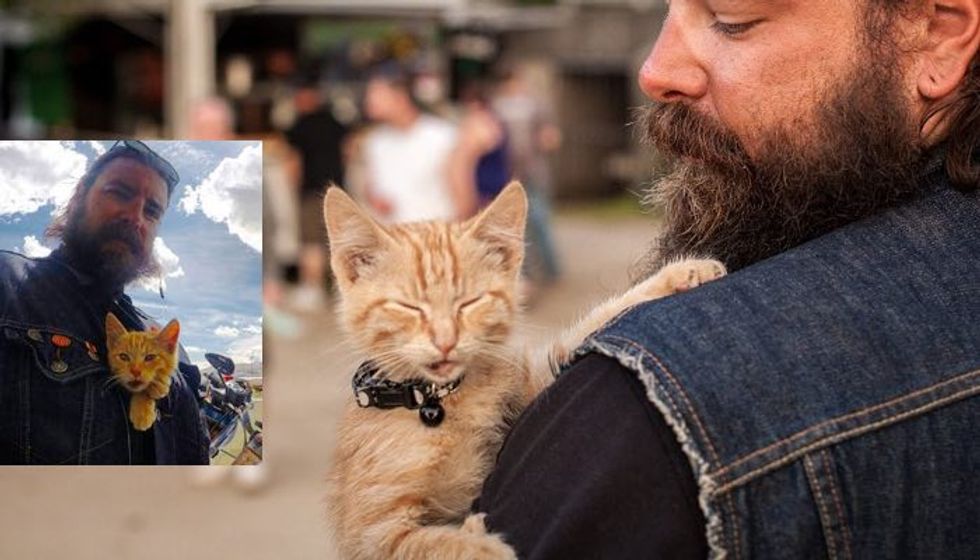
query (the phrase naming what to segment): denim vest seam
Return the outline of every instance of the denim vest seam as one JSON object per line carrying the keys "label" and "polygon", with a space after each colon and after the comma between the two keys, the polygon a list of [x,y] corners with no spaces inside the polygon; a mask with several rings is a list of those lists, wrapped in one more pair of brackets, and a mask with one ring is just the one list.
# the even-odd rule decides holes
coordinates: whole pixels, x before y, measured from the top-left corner
{"label": "denim vest seam", "polygon": [[[815,453],[806,455],[802,459],[805,472],[818,510],[828,554],[830,560],[842,559],[849,560],[853,558],[850,548],[849,532],[836,485],[836,477],[832,469],[832,464],[825,448]],[[820,455],[820,468],[814,462],[814,455]]]}
{"label": "denim vest seam", "polygon": [[25,373],[21,375],[18,381],[19,389],[18,393],[21,400],[21,408],[23,415],[21,426],[21,431],[22,443],[21,448],[24,454],[24,464],[30,464],[32,455],[30,421],[31,415],[30,392],[31,375]]}
{"label": "denim vest seam", "polygon": [[91,437],[93,418],[93,403],[94,399],[92,381],[91,376],[85,378],[85,385],[84,398],[82,408],[82,415],[80,421],[79,448],[79,464],[87,464],[90,460],[89,456],[91,443]]}
{"label": "denim vest seam", "polygon": [[824,534],[824,539],[829,560],[838,560],[837,548],[831,533],[833,525],[828,510],[825,498],[823,497],[820,482],[817,477],[810,454],[803,457],[803,466],[817,509]]}
{"label": "denim vest seam", "polygon": [[[908,419],[913,418],[940,407],[963,400],[975,395],[980,395],[980,384],[967,387],[960,391],[939,399],[927,402],[920,406],[909,410],[899,411],[869,424],[863,424],[847,430],[831,434],[818,439],[809,444],[795,450],[790,451],[730,481],[720,485],[716,490],[717,494],[727,493],[753,479],[791,463],[800,457],[809,453],[876,430],[883,427]],[[980,369],[957,378],[980,375]]]}
{"label": "denim vest seam", "polygon": [[646,388],[648,397],[674,431],[683,450],[694,468],[694,473],[699,489],[699,504],[704,513],[706,521],[706,535],[712,559],[723,559],[728,557],[728,551],[732,552],[735,560],[741,560],[741,534],[734,502],[732,495],[717,496],[715,491],[716,483],[700,448],[694,441],[686,417],[679,409],[671,390],[667,388],[654,372],[657,368],[665,377],[670,375],[661,361],[645,348],[627,338],[604,334],[590,337],[576,353],[580,357],[593,350],[614,359],[628,369],[635,371]]}
{"label": "denim vest seam", "polygon": [[900,405],[904,401],[918,397],[952,384],[967,382],[973,377],[977,377],[980,383],[980,369],[966,373],[958,375],[888,400],[853,411],[838,417],[828,419],[799,431],[789,436],[780,439],[764,447],[743,454],[717,470],[713,474],[723,478],[731,471],[742,464],[767,453],[777,447],[788,444],[792,441],[802,438],[833,424],[845,422],[863,415],[870,414],[887,407]]}
{"label": "denim vest seam", "polygon": [[837,476],[833,459],[826,447],[819,452],[825,467],[827,475],[826,476],[842,530],[842,544],[848,558],[852,558],[851,545],[852,540],[843,505],[842,493],[839,487],[839,481]]}

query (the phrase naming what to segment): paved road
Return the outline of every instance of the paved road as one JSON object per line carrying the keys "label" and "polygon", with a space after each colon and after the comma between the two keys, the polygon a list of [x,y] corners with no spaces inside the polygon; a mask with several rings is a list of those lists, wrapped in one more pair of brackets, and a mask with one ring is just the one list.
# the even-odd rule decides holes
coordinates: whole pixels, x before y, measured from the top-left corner
{"label": "paved road", "polygon": [[[293,340],[266,334],[266,460],[271,482],[258,492],[244,492],[229,478],[207,488],[193,485],[188,468],[67,467],[25,468],[7,467],[0,469],[0,559],[63,560],[161,559],[255,559],[298,560],[335,558],[323,517],[323,479],[329,463],[337,414],[348,395],[349,376],[358,358],[347,353],[340,341],[329,307],[321,312],[301,316],[307,329]],[[627,285],[627,268],[643,253],[654,232],[649,220],[601,221],[566,216],[557,222],[556,233],[566,272],[562,283],[542,293],[527,317],[525,335],[538,338],[604,296]]]}

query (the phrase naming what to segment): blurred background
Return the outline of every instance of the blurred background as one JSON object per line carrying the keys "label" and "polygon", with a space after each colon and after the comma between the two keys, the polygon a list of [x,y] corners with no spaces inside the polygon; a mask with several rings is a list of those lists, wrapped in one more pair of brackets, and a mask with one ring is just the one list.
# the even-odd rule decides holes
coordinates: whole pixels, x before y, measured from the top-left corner
{"label": "blurred background", "polygon": [[149,558],[335,558],[321,503],[336,423],[360,357],[349,353],[335,324],[321,203],[326,183],[335,181],[384,222],[432,218],[461,219],[473,214],[513,177],[522,180],[531,200],[524,292],[528,309],[518,339],[540,340],[600,299],[626,286],[633,267],[657,234],[657,215],[636,202],[658,164],[629,125],[643,100],[635,76],[658,32],[665,12],[663,0],[51,0],[0,0],[0,137],[11,139],[107,139],[120,137],[263,141],[264,465],[220,469],[0,468],[0,490],[10,506],[0,511],[0,558]]}

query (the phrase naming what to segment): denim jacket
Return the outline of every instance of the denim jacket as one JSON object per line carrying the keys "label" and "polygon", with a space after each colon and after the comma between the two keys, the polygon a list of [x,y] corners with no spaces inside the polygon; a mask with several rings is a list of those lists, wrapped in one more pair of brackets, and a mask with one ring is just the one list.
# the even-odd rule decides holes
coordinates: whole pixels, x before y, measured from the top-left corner
{"label": "denim jacket", "polygon": [[[146,318],[123,292],[109,293],[90,277],[71,267],[61,248],[48,257],[36,259],[0,250],[0,464],[130,464],[152,456],[157,464],[207,464],[207,438],[197,402],[196,387],[182,374],[175,373],[169,395],[157,402],[158,418],[149,435],[135,431],[128,420],[129,394],[112,381],[106,360],[105,317],[110,310],[131,330],[144,330]],[[139,453],[139,442],[153,447]],[[180,372],[190,372],[189,364],[181,363]]]}
{"label": "denim jacket", "polygon": [[712,558],[980,558],[980,284],[980,197],[951,189],[941,170],[932,172],[918,199],[845,227],[687,293],[646,303],[626,312],[590,338],[579,353],[597,352],[614,358],[639,375],[653,407],[667,419],[688,458],[698,485]]}

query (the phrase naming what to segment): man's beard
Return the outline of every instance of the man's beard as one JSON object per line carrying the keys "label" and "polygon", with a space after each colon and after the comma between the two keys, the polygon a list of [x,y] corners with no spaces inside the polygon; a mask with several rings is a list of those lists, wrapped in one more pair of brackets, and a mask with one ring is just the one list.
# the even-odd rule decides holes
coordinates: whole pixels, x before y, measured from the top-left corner
{"label": "man's beard", "polygon": [[91,231],[85,225],[85,209],[81,205],[75,214],[68,217],[62,239],[74,266],[91,275],[100,283],[112,289],[120,288],[139,277],[157,272],[159,267],[154,258],[145,250],[138,234],[133,227],[124,221],[115,221],[104,224]]}
{"label": "man's beard", "polygon": [[654,104],[642,117],[647,139],[669,159],[669,172],[653,184],[648,200],[664,206],[666,230],[644,263],[644,273],[652,272],[668,262],[688,255],[709,256],[723,261],[730,270],[736,270],[786,250],[843,225],[872,214],[909,197],[916,190],[918,171],[923,165],[922,149],[908,103],[902,98],[898,66],[893,57],[869,57],[870,61],[837,84],[837,93],[825,93],[809,126],[799,121],[764,132],[758,156],[751,159],[734,133],[683,104]]}

